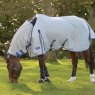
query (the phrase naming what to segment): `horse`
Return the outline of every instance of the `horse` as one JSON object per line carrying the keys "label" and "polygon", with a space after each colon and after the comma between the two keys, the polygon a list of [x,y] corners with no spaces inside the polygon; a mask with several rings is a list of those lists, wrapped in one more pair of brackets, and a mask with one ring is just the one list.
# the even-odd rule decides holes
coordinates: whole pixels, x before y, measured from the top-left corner
{"label": "horse", "polygon": [[95,35],[94,32],[86,20],[82,18],[75,16],[70,16],[54,17],[50,17],[43,14],[38,14],[33,17],[26,20],[20,27],[16,32],[15,35],[14,35],[7,53],[6,60],[8,70],[9,74],[9,79],[11,83],[17,83],[20,75],[21,74],[22,66],[20,62],[20,58],[25,54],[28,52],[29,56],[32,57],[38,57],[39,62],[40,74],[40,78],[38,82],[41,83],[46,82],[50,82],[48,69],[45,63],[45,55],[48,51],[52,50],[53,51],[61,49],[59,48],[66,49],[70,52],[70,54],[72,61],[72,73],[70,78],[68,81],[68,82],[72,82],[76,80],[76,73],[78,61],[78,59],[76,55],[76,53],[80,53],[80,52],[84,54],[86,64],[88,64],[90,72],[90,80],[92,83],[95,82],[94,72],[93,71],[93,67],[94,61],[92,53],[91,44],[92,39],[95,39]]}

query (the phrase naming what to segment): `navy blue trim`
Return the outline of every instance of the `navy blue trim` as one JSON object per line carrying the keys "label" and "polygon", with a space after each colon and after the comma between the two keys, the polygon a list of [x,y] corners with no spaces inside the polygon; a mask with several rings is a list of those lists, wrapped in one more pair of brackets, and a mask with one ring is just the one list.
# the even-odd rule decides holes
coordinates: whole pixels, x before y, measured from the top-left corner
{"label": "navy blue trim", "polygon": [[[30,35],[28,36],[30,36],[30,40],[28,42],[27,40],[26,50],[32,45],[31,41],[32,43],[32,31],[34,30],[32,30]],[[36,16],[34,19],[29,22],[33,25],[33,28],[36,22],[37,18]]]}
{"label": "navy blue trim", "polygon": [[16,56],[19,57],[21,57],[21,55],[17,52],[16,51]]}
{"label": "navy blue trim", "polygon": [[18,50],[20,51],[16,52],[17,57],[20,57],[25,54],[22,50]]}
{"label": "navy blue trim", "polygon": [[25,54],[21,49],[20,51],[23,56]]}
{"label": "navy blue trim", "polygon": [[69,40],[67,39],[63,42],[62,47],[64,47],[65,43]]}
{"label": "navy blue trim", "polygon": [[41,34],[40,30],[38,30],[40,43],[41,45],[42,55],[43,53],[44,49],[45,51],[44,40]]}
{"label": "navy blue trim", "polygon": [[38,17],[35,18],[30,22],[33,26],[33,28],[36,22],[37,18]]}
{"label": "navy blue trim", "polygon": [[91,40],[90,30],[90,26],[87,24],[88,25],[89,33],[89,40]]}
{"label": "navy blue trim", "polygon": [[53,45],[56,40],[54,39],[50,45],[50,50],[52,50]]}

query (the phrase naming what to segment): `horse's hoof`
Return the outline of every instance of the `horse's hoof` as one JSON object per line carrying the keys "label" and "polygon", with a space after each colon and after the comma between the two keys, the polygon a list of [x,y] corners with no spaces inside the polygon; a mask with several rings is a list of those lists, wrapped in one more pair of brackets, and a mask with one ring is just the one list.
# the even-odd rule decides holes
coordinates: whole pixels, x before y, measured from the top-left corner
{"label": "horse's hoof", "polygon": [[91,77],[90,80],[91,83],[95,83],[95,78],[93,77]]}
{"label": "horse's hoof", "polygon": [[50,83],[50,79],[46,78],[45,77],[44,81]]}
{"label": "horse's hoof", "polygon": [[95,79],[90,79],[91,84],[92,83],[95,83]]}
{"label": "horse's hoof", "polygon": [[37,82],[42,83],[44,82],[44,79],[41,79]]}
{"label": "horse's hoof", "polygon": [[72,77],[67,81],[70,82],[74,82],[76,79],[76,77]]}
{"label": "horse's hoof", "polygon": [[95,83],[95,75],[93,74],[91,74],[90,77],[90,81],[91,83]]}

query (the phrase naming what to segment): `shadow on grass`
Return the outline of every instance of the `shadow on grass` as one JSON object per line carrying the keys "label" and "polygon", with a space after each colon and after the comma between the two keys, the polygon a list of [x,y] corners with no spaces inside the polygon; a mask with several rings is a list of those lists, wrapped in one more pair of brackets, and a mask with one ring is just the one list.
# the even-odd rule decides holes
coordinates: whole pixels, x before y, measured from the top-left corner
{"label": "shadow on grass", "polygon": [[[17,84],[12,84],[12,90],[17,90],[21,92],[26,93],[26,95],[29,94],[34,94],[34,95],[40,92],[38,91],[31,90],[33,89],[31,88],[26,84],[24,83],[19,83]],[[32,85],[32,84],[31,83],[31,85]]]}
{"label": "shadow on grass", "polygon": [[50,60],[46,60],[46,63],[54,65],[60,65],[60,63],[56,60],[52,60],[54,61]]}
{"label": "shadow on grass", "polygon": [[[33,95],[56,95],[56,91],[59,92],[63,91],[63,89],[61,88],[56,87],[52,84],[54,83],[44,83],[38,84],[40,83],[36,84],[39,85],[41,90],[42,91],[35,91],[30,87],[26,84],[24,83],[20,83],[16,84],[12,84],[11,88],[12,86],[11,90],[12,88],[12,92],[13,90],[16,91],[22,92],[26,94],[25,95],[29,94],[30,95],[30,94]],[[21,93],[17,94],[15,95],[21,95],[19,94]],[[32,83],[31,84],[32,86]]]}
{"label": "shadow on grass", "polygon": [[41,90],[40,95],[57,95],[56,92],[60,92],[64,90],[63,89],[57,86],[55,86],[52,82],[50,83],[44,83],[44,85],[41,85],[42,92]]}

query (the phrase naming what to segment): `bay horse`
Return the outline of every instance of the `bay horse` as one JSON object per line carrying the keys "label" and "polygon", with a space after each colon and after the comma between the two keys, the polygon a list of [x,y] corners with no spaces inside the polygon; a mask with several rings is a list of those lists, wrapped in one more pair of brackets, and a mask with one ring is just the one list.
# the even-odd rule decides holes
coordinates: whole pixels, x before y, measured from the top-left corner
{"label": "bay horse", "polygon": [[93,67],[94,61],[91,49],[91,40],[94,39],[95,39],[95,35],[92,29],[85,19],[75,16],[70,16],[54,17],[50,17],[43,14],[37,14],[36,16],[26,20],[17,31],[14,36],[12,40],[7,54],[6,61],[9,74],[9,78],[10,82],[15,83],[17,83],[19,77],[22,69],[22,66],[20,62],[20,57],[26,53],[27,52],[28,52],[30,57],[33,57],[38,56],[39,61],[40,73],[40,78],[39,83],[48,82],[50,82],[49,75],[45,62],[45,58],[44,57],[46,53],[50,50],[57,50],[61,48],[63,48],[67,49],[70,53],[72,61],[72,73],[71,77],[68,81],[68,82],[72,82],[76,80],[76,74],[78,59],[76,55],[77,52],[82,52],[85,58],[86,63],[89,65],[90,75],[90,80],[91,82],[95,82],[94,72],[93,71]]}

